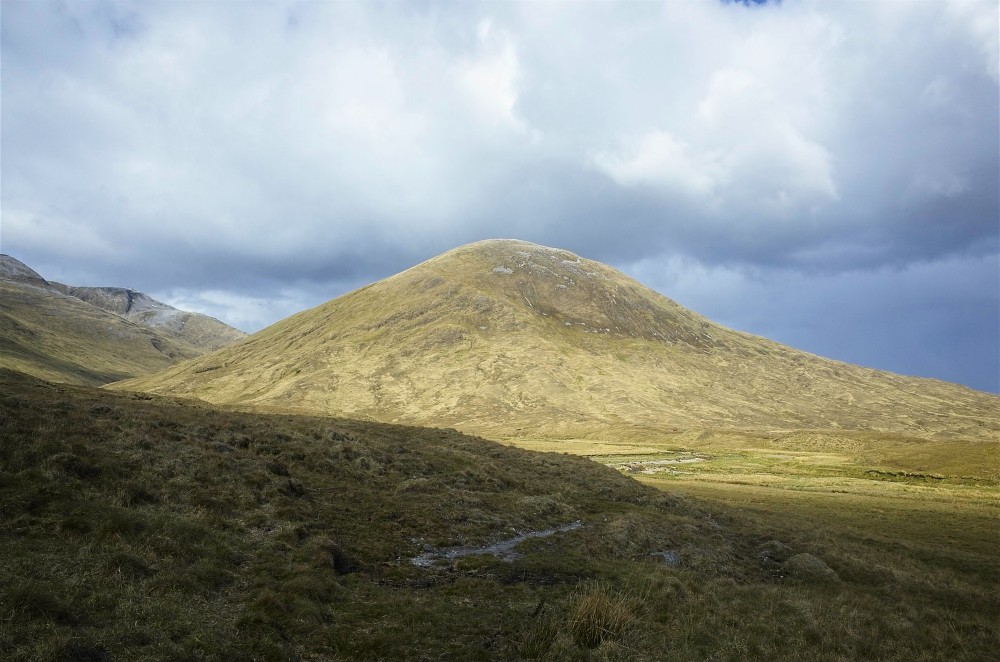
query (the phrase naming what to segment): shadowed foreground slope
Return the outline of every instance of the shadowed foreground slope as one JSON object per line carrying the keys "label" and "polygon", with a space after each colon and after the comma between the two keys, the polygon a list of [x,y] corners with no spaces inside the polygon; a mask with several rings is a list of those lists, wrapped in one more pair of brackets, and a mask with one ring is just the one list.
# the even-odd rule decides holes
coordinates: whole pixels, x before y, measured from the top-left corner
{"label": "shadowed foreground slope", "polygon": [[[947,512],[928,511],[924,525],[934,529],[945,518],[958,537],[941,544],[931,536],[892,537],[864,516],[844,523],[808,514],[796,528],[791,508],[776,522],[763,525],[745,511],[666,495],[583,458],[518,450],[450,431],[311,417],[244,414],[153,398],[41,382],[0,370],[0,562],[6,581],[0,596],[0,650],[11,660],[304,659],[308,660],[531,659],[568,660],[690,660],[694,659],[883,660],[988,659],[996,652],[999,572],[990,519],[980,512],[995,507],[995,491],[969,487]],[[449,556],[448,550],[498,543],[506,553]],[[550,536],[528,537],[508,555],[506,542],[519,534],[557,528]],[[878,502],[879,512],[892,514],[893,502]]]}
{"label": "shadowed foreground slope", "polygon": [[1000,428],[1000,398],[953,384],[900,376],[828,360],[716,325],[607,266],[563,251],[509,239],[467,245],[278,323],[231,347],[160,373],[120,384],[116,388],[201,398],[210,402],[362,417],[391,422],[445,425],[494,437],[618,439],[668,435],[691,428],[771,430],[882,430],[929,438],[995,439]]}

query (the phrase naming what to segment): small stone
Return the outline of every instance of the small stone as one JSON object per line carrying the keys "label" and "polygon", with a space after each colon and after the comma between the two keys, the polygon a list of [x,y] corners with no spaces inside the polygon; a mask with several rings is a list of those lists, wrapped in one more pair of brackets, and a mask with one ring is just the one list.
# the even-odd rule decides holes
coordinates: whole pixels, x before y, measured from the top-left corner
{"label": "small stone", "polygon": [[789,559],[793,554],[793,550],[787,545],[777,540],[771,540],[757,547],[762,559],[775,562],[782,563]]}

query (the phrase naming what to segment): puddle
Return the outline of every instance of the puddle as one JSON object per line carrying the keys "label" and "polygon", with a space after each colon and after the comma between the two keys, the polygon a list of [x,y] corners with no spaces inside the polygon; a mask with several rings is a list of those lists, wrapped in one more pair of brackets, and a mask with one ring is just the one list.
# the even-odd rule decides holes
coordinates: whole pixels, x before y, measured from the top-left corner
{"label": "puddle", "polygon": [[419,567],[430,567],[439,561],[448,561],[467,556],[480,555],[492,555],[506,561],[512,561],[522,556],[514,550],[518,545],[530,539],[548,537],[558,533],[566,532],[582,528],[582,522],[580,520],[562,526],[536,531],[531,531],[485,546],[465,546],[445,548],[427,552],[411,559],[412,564]]}

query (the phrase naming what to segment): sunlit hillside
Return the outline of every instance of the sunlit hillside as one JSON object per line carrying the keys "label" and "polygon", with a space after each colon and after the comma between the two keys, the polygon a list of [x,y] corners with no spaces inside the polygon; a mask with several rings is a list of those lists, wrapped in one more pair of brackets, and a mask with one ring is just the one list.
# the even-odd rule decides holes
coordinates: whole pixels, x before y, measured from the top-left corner
{"label": "sunlit hillside", "polygon": [[99,385],[133,376],[156,372],[185,359],[193,358],[244,337],[244,333],[208,316],[175,309],[140,293],[120,288],[79,288],[48,281],[25,264],[7,255],[0,255],[0,365],[50,380],[76,384]]}
{"label": "sunlit hillside", "polygon": [[836,362],[715,324],[607,266],[564,251],[512,240],[494,240],[464,246],[276,324],[233,346],[153,375],[117,384],[114,388],[200,398],[213,403],[367,418],[380,421],[447,426],[496,438],[620,440],[666,439],[695,430],[749,430],[765,436],[771,431],[814,430],[831,433],[881,431],[925,439],[995,439],[1000,426],[1000,398],[949,383],[900,376]]}

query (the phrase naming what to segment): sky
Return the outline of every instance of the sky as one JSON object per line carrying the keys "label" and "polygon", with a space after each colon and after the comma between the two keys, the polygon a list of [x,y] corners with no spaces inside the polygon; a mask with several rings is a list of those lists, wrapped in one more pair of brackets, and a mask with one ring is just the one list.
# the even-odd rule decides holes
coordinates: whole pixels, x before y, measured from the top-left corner
{"label": "sky", "polygon": [[0,13],[0,248],[50,279],[71,284],[131,287],[184,309],[201,311],[250,332],[470,241],[508,236],[562,248],[615,267],[716,322],[838,360],[1000,392],[1000,21],[996,0],[830,2],[826,0],[618,2],[131,2],[4,0]]}

